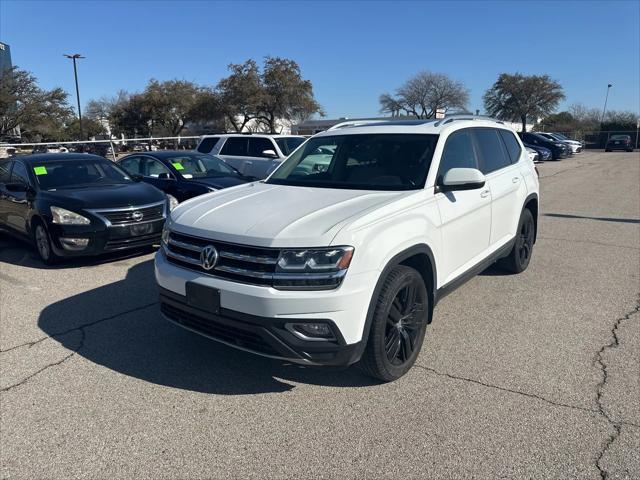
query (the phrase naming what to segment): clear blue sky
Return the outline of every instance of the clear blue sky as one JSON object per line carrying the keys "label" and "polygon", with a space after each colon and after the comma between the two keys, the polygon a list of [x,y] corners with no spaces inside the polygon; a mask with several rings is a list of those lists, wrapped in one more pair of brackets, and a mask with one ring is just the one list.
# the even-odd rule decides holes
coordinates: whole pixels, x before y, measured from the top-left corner
{"label": "clear blue sky", "polygon": [[72,66],[61,54],[80,52],[88,57],[78,65],[82,100],[113,94],[120,89],[135,91],[143,89],[148,79],[184,79],[211,85],[227,74],[226,65],[271,55],[292,58],[301,65],[303,75],[313,83],[315,94],[329,117],[377,115],[379,94],[396,89],[406,78],[423,69],[446,73],[464,83],[471,91],[470,109],[482,108],[481,94],[496,80],[498,73],[518,71],[527,74],[548,74],[563,84],[567,98],[562,107],[577,102],[602,109],[607,83],[613,83],[608,108],[640,112],[640,5],[639,1],[525,2],[284,2],[129,1],[39,2],[0,0],[0,40],[11,45],[13,63],[34,73],[44,87],[60,86],[74,94]]}

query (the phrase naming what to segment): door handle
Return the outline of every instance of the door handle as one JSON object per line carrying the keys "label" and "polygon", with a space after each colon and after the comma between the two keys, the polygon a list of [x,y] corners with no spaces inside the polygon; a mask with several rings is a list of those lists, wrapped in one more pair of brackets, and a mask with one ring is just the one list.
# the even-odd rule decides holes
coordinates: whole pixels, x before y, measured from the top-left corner
{"label": "door handle", "polygon": [[520,179],[519,177],[516,177],[512,178],[512,183],[516,184],[517,183],[521,180]]}
{"label": "door handle", "polygon": [[490,192],[489,190],[485,190],[480,193],[481,198],[485,198],[489,196]]}

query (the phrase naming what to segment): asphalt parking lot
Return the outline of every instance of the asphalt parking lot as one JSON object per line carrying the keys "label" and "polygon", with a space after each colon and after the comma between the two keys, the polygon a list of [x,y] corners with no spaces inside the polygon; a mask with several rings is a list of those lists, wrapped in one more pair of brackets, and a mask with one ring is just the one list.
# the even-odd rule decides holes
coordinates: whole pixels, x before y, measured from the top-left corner
{"label": "asphalt parking lot", "polygon": [[391,384],[376,384],[355,370],[318,370],[289,365],[233,350],[167,323],[159,317],[151,253],[42,267],[33,250],[0,235],[0,448],[2,478],[266,478],[284,477],[361,478],[437,477],[446,478],[640,478],[640,153],[586,152],[571,159],[540,165],[541,185],[540,231],[532,262],[526,273],[513,277],[491,268],[439,303],[418,363],[403,379]]}

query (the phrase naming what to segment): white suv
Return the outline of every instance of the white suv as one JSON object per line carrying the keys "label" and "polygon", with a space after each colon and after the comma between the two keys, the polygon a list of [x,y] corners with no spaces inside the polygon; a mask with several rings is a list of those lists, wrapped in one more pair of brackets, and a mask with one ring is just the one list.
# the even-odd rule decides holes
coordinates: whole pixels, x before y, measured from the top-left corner
{"label": "white suv", "polygon": [[217,155],[246,176],[252,176],[258,179],[263,179],[270,173],[294,150],[305,141],[305,137],[289,135],[245,134],[222,134],[218,135],[206,135],[202,137],[196,149],[202,153]]}
{"label": "white suv", "polygon": [[265,181],[241,185],[188,200],[172,211],[163,233],[162,246],[156,257],[156,276],[160,289],[161,311],[168,320],[220,342],[255,353],[299,363],[321,365],[348,365],[358,362],[368,374],[385,381],[395,380],[409,370],[419,353],[435,304],[446,294],[496,261],[508,271],[519,273],[528,267],[536,237],[539,187],[535,168],[519,138],[499,121],[469,117],[438,120],[403,121],[335,127],[306,141]]}

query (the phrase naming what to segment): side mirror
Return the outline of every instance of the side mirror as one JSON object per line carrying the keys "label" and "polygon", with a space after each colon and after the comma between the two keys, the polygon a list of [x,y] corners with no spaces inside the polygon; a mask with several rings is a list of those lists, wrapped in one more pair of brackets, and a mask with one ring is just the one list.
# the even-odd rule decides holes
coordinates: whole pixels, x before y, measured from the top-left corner
{"label": "side mirror", "polygon": [[30,188],[29,186],[23,183],[8,183],[4,186],[6,187],[7,191],[14,192],[27,192],[31,189]]}
{"label": "side mirror", "polygon": [[136,182],[140,182],[143,180],[143,176],[139,174],[130,174],[131,179]]}
{"label": "side mirror", "polygon": [[173,180],[173,178],[170,173],[166,172],[165,172],[158,174],[158,179],[165,180]]}
{"label": "side mirror", "polygon": [[278,158],[278,156],[274,150],[269,149],[263,151],[262,154],[264,157],[273,158]]}
{"label": "side mirror", "polygon": [[477,189],[483,187],[486,181],[485,176],[479,170],[472,168],[451,168],[444,176],[439,186],[441,191],[453,191]]}

